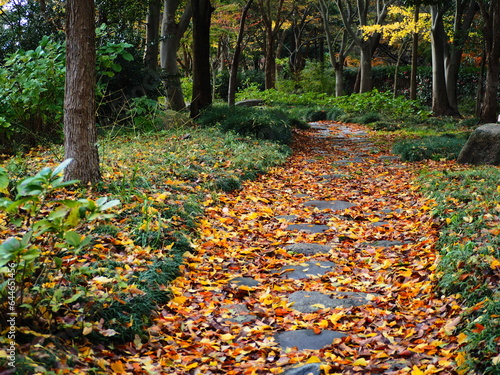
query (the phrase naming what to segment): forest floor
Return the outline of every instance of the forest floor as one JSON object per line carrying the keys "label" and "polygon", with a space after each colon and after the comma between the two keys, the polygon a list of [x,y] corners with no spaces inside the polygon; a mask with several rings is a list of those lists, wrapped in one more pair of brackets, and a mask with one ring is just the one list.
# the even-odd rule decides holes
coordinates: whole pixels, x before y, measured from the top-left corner
{"label": "forest floor", "polygon": [[[173,298],[160,312],[149,332],[149,343],[130,343],[119,356],[115,351],[107,361],[115,373],[194,374],[413,374],[455,374],[457,356],[463,337],[452,334],[463,309],[455,299],[440,295],[436,288],[436,267],[438,256],[435,246],[439,226],[429,214],[434,203],[421,195],[415,181],[418,164],[403,163],[387,151],[382,144],[375,144],[361,126],[316,122],[310,131],[302,131],[295,136],[294,153],[287,163],[252,181],[246,182],[240,190],[219,195],[218,202],[208,201],[200,229],[201,236],[192,253],[187,253],[181,275],[172,284]],[[446,162],[440,162],[430,168],[446,168]]]}

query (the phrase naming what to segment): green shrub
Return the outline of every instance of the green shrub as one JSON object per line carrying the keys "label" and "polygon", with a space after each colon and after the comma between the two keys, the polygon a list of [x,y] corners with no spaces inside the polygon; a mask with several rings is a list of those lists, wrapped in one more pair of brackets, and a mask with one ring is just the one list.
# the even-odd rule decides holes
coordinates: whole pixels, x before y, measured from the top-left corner
{"label": "green shrub", "polygon": [[396,123],[388,121],[376,121],[374,122],[369,124],[370,128],[379,131],[386,131],[390,132],[400,130],[402,126],[398,123]]}
{"label": "green shrub", "polygon": [[317,110],[311,109],[306,113],[304,117],[305,121],[310,122],[312,122],[323,121],[327,119],[327,112],[324,110]]}
{"label": "green shrub", "polygon": [[327,120],[334,121],[339,120],[345,113],[342,109],[334,107],[334,108],[331,109],[327,111]]}
{"label": "green shrub", "polygon": [[400,155],[403,161],[420,161],[428,159],[435,160],[442,160],[440,159],[452,160],[457,158],[465,143],[464,139],[447,136],[434,136],[417,139],[407,139],[396,143],[393,147],[392,152]]}
{"label": "green shrub", "polygon": [[61,141],[62,137],[62,125],[64,94],[65,68],[64,44],[51,41],[48,37],[44,37],[35,50],[25,51],[21,50],[9,56],[0,69],[0,112],[2,116],[0,120],[0,137],[4,147],[10,147],[12,142],[26,143],[31,146],[48,139]]}
{"label": "green shrub", "polygon": [[242,135],[250,135],[260,139],[276,141],[283,143],[287,143],[291,141],[291,128],[290,121],[287,114],[283,110],[268,108],[250,108],[234,106],[233,107],[221,106],[213,106],[203,112],[198,121],[201,125],[208,126],[213,126],[218,125],[224,131],[233,131]]}
{"label": "green shrub", "polygon": [[356,118],[355,122],[361,124],[370,124],[381,120],[381,117],[379,113],[374,112],[370,112]]}

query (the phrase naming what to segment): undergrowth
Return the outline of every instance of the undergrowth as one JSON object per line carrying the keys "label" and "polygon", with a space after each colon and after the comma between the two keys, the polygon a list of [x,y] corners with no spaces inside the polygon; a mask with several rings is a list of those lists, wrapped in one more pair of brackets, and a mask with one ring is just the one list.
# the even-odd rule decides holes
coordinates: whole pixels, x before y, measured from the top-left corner
{"label": "undergrowth", "polygon": [[[150,338],[147,329],[151,325],[159,306],[170,298],[168,283],[179,275],[179,268],[187,252],[193,251],[191,243],[197,239],[196,228],[205,207],[217,202],[216,190],[240,189],[242,181],[252,178],[285,161],[291,150],[286,146],[213,128],[186,126],[145,134],[114,136],[100,141],[101,168],[104,181],[95,187],[70,188],[60,180],[61,166],[54,169],[62,152],[60,148],[32,150],[28,155],[7,160],[0,174],[0,195],[3,199],[0,220],[6,228],[3,232],[0,259],[3,267],[0,283],[8,281],[8,272],[16,274],[16,308],[24,317],[18,321],[16,337],[18,356],[16,362],[19,373],[47,372],[47,368],[56,368],[55,364],[71,366],[71,361],[78,361],[77,349],[99,344],[114,345],[131,341],[144,342]],[[40,177],[30,177],[47,164],[42,175],[53,179],[46,184],[51,194],[40,192],[44,198],[39,209],[28,218],[29,201],[20,195],[18,186],[25,186],[28,181],[40,181]],[[79,224],[73,218],[82,210],[103,210],[112,207],[113,216],[102,213],[92,222]],[[54,234],[53,226],[41,233],[49,218],[50,224],[56,219],[60,230]],[[3,318],[7,318],[8,300],[3,297],[0,312]],[[36,238],[30,235],[33,222]],[[2,334],[2,345],[8,338]],[[20,293],[23,297],[22,307],[19,299]],[[13,211],[17,206],[21,211]]]}
{"label": "undergrowth", "polygon": [[500,170],[495,167],[480,167],[466,170],[435,172],[425,174],[421,181],[425,192],[437,202],[433,212],[434,217],[440,221],[442,226],[438,243],[441,258],[438,266],[439,288],[444,293],[457,295],[463,302],[465,308],[459,328],[464,344],[463,353],[458,360],[462,373],[500,375],[500,285]]}

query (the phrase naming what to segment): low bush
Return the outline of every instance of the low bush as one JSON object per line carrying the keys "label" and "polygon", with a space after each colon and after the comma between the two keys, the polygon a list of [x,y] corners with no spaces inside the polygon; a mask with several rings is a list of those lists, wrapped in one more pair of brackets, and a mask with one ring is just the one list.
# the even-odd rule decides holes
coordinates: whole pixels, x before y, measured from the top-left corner
{"label": "low bush", "polygon": [[203,111],[197,121],[204,126],[218,126],[224,131],[232,131],[245,136],[249,135],[261,139],[276,141],[283,143],[289,143],[291,140],[291,124],[293,124],[287,114],[284,110],[263,107],[257,108],[248,108],[235,106],[231,107],[225,106],[213,106]]}
{"label": "low bush", "polygon": [[431,136],[418,139],[408,139],[400,141],[394,144],[392,152],[400,155],[403,161],[420,161],[429,159],[432,160],[439,160],[443,159],[448,160],[452,160],[457,158],[465,143],[465,139],[452,136]]}

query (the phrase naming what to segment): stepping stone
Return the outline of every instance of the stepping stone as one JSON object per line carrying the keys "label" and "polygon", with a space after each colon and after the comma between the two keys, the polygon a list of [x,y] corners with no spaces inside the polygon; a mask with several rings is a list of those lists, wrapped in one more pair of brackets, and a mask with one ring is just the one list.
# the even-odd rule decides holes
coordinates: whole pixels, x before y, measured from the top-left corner
{"label": "stepping stone", "polygon": [[329,180],[333,179],[349,177],[347,175],[341,174],[327,174],[325,175],[320,175],[319,177],[323,179],[327,179]]}
{"label": "stepping stone", "polygon": [[313,243],[295,243],[285,246],[286,250],[307,255],[311,255],[327,253],[331,250],[331,245],[325,245]]}
{"label": "stepping stone", "polygon": [[394,160],[398,160],[402,159],[398,156],[394,155],[382,155],[378,157],[381,160],[387,160],[389,161]]}
{"label": "stepping stone", "polygon": [[400,241],[382,240],[378,240],[380,241],[370,242],[366,242],[362,244],[365,245],[376,247],[387,247],[398,246],[406,244],[411,243],[410,241]]}
{"label": "stepping stone", "polygon": [[387,225],[389,225],[389,223],[385,221],[379,221],[377,222],[373,222],[369,225],[372,227],[379,227]]}
{"label": "stepping stone", "polygon": [[252,278],[248,277],[236,277],[238,278],[231,279],[228,284],[235,284],[239,287],[256,287],[261,284],[260,283],[260,282]]}
{"label": "stepping stone", "polygon": [[[365,293],[347,292],[338,292],[327,294],[315,291],[298,291],[289,295],[288,301],[293,303],[292,308],[303,313],[312,313],[325,308],[335,308],[339,307],[344,308],[349,308],[364,305],[368,303],[366,297],[369,295]],[[336,297],[343,297],[341,298],[334,298]]]}
{"label": "stepping stone", "polygon": [[299,194],[295,194],[292,196],[299,198],[307,197],[308,195],[309,194],[297,193]]}
{"label": "stepping stone", "polygon": [[297,219],[297,215],[280,215],[275,217],[278,219],[283,219],[287,221],[293,221]]}
{"label": "stepping stone", "polygon": [[286,265],[281,268],[278,272],[282,273],[281,278],[286,279],[291,279],[298,280],[307,278],[311,278],[311,276],[315,276],[320,277],[330,272],[336,268],[336,264],[332,262],[326,261],[310,261],[297,265]]}
{"label": "stepping stone", "polygon": [[294,231],[292,230],[303,231],[313,233],[321,233],[329,229],[330,229],[330,227],[325,225],[305,224],[294,224],[287,226],[286,230]]}
{"label": "stepping stone", "polygon": [[221,305],[221,309],[228,311],[222,313],[231,316],[230,318],[226,318],[226,320],[235,323],[244,323],[249,322],[256,319],[255,315],[250,314],[250,312],[245,304],[240,304],[234,303],[236,304],[229,304]]}
{"label": "stepping stone", "polygon": [[313,200],[315,201],[309,201],[304,203],[305,206],[311,206],[316,207],[321,210],[324,210],[329,209],[333,211],[343,210],[356,206],[355,204],[349,202],[336,200],[332,201]]}
{"label": "stepping stone", "polygon": [[309,363],[311,364],[299,365],[298,367],[294,367],[289,369],[285,371],[283,375],[321,375],[321,363]]}
{"label": "stepping stone", "polygon": [[274,335],[275,339],[282,348],[290,348],[297,347],[298,350],[304,350],[308,349],[313,350],[318,350],[323,348],[332,344],[335,339],[346,337],[347,335],[340,332],[328,330],[324,330],[317,334],[311,329],[304,329],[300,330],[281,332]]}

